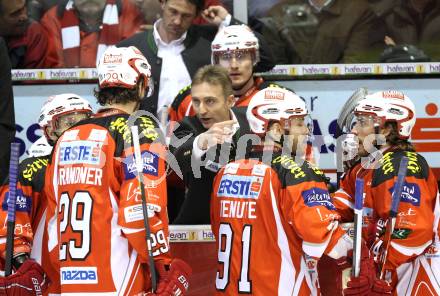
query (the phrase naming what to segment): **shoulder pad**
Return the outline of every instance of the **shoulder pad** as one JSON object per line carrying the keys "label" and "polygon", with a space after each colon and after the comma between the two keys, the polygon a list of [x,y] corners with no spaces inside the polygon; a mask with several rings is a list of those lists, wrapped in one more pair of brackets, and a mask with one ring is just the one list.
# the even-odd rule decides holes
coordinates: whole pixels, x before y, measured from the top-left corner
{"label": "shoulder pad", "polygon": [[[117,154],[122,151],[125,145],[132,145],[131,131],[128,125],[128,115],[124,114],[122,115],[112,116],[108,124],[107,129],[109,130],[116,142],[117,149]],[[136,122],[139,127],[139,133],[143,133],[139,135],[140,144],[149,143],[153,142],[157,140],[161,137],[160,129],[157,124],[155,120],[150,117],[146,115],[144,115],[137,118]]]}
{"label": "shoulder pad", "polygon": [[189,95],[191,94],[191,85],[187,85],[179,91],[172,103],[171,106],[174,110],[177,110],[180,105],[185,98]]}
{"label": "shoulder pad", "polygon": [[301,165],[297,163],[292,157],[285,155],[281,155],[275,157],[272,161],[272,166],[277,172],[281,179],[284,186],[295,185],[307,181],[326,182],[326,178],[323,172],[318,168],[305,161]]}
{"label": "shoulder pad", "polygon": [[19,175],[18,180],[24,185],[32,185],[33,181],[39,183],[44,182],[44,177],[46,168],[49,162],[49,155],[45,156],[37,157],[30,157],[22,161],[19,166]]}
{"label": "shoulder pad", "polygon": [[405,151],[392,151],[384,154],[380,162],[380,167],[376,169],[373,175],[372,185],[373,187],[377,186],[382,183],[397,176],[400,162],[403,156],[408,157],[408,161],[407,170],[406,176],[413,176],[418,179],[427,179],[429,172],[429,167],[425,159],[419,154],[415,152]]}

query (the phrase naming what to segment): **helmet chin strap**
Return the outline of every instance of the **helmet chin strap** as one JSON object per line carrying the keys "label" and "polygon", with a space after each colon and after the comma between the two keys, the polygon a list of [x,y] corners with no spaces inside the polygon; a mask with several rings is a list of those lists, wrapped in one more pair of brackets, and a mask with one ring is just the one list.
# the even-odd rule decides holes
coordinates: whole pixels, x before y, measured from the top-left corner
{"label": "helmet chin strap", "polygon": [[234,94],[235,92],[238,93],[233,95],[237,95],[240,96],[242,95],[248,91],[248,89],[244,90],[243,90],[245,86],[249,83],[249,81],[254,79],[253,75],[251,75],[248,80],[239,87],[235,88],[233,88]]}

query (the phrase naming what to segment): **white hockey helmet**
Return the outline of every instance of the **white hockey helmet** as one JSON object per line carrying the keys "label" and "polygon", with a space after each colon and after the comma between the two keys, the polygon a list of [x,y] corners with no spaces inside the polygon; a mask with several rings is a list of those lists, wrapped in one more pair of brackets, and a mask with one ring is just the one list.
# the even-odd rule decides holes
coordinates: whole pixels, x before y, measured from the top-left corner
{"label": "white hockey helmet", "polygon": [[147,60],[137,48],[133,46],[127,47],[122,47],[118,48],[113,46],[107,48],[98,61],[97,68],[100,88],[119,87],[131,89],[135,88],[139,80],[143,78],[145,87],[150,86],[151,68]]}
{"label": "white hockey helmet", "polygon": [[246,115],[252,132],[262,137],[268,130],[269,124],[274,121],[279,122],[283,120],[287,120],[293,117],[309,115],[305,102],[297,95],[291,91],[280,87],[269,87],[261,90],[253,96],[249,103]]}
{"label": "white hockey helmet", "polygon": [[39,157],[49,155],[51,152],[53,147],[49,144],[45,136],[41,136],[36,142],[34,142],[28,150],[27,153],[30,157]]}
{"label": "white hockey helmet", "polygon": [[396,122],[399,135],[401,139],[407,139],[411,136],[411,131],[416,121],[416,114],[414,105],[410,98],[401,92],[393,90],[388,91],[382,91],[364,96],[366,97],[358,103],[354,110],[355,114],[368,114],[376,117],[380,119],[382,125],[388,122]]}
{"label": "white hockey helmet", "polygon": [[259,53],[259,42],[258,40],[250,28],[246,25],[242,24],[243,25],[233,25],[225,27],[219,30],[217,34],[211,44],[211,64],[219,64],[219,57],[221,54],[225,54],[231,51],[239,50],[244,51],[251,51],[253,57],[254,65],[260,60]]}
{"label": "white hockey helmet", "polygon": [[75,112],[80,112],[91,113],[93,112],[92,108],[90,104],[87,100],[76,94],[70,93],[67,93],[51,96],[50,96],[41,109],[40,116],[38,120],[40,127],[44,129],[48,125],[55,119],[63,114],[67,114]]}

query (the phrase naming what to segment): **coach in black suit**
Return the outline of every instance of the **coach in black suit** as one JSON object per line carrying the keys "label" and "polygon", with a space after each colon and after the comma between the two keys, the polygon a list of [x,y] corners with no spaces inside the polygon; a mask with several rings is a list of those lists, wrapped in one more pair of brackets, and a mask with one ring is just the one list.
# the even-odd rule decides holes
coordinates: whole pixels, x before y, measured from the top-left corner
{"label": "coach in black suit", "polygon": [[[170,142],[170,150],[174,155],[183,174],[186,191],[185,198],[177,216],[171,223],[176,224],[210,224],[210,197],[214,178],[220,168],[235,158],[236,154],[245,155],[247,146],[244,140],[245,136],[251,133],[246,117],[246,107],[232,108],[234,101],[231,83],[227,71],[222,67],[208,65],[198,70],[193,79],[191,91],[193,106],[196,112],[196,116],[185,117],[174,133],[173,137]],[[184,143],[177,143],[183,139]]]}
{"label": "coach in black suit", "polygon": [[[154,84],[154,90],[151,96],[141,104],[141,109],[157,114],[158,110],[165,105],[170,105],[174,98],[181,89],[191,83],[191,79],[199,68],[211,64],[211,43],[215,36],[220,25],[225,26],[239,23],[222,6],[213,6],[201,12],[204,0],[164,0],[162,4],[162,18],[155,23],[152,29],[137,34],[121,42],[116,46],[136,46],[148,60],[151,65]],[[255,70],[261,72],[271,70],[274,65],[271,51],[266,42],[258,35],[260,46],[260,61]],[[195,25],[191,23],[200,12],[212,24],[206,25]]]}

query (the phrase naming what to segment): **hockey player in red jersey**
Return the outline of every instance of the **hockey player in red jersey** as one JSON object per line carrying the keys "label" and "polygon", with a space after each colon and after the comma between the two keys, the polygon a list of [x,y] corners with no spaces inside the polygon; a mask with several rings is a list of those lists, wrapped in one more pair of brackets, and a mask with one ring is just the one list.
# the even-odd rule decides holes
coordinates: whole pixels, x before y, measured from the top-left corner
{"label": "hockey player in red jersey", "polygon": [[[253,67],[259,62],[259,41],[249,27],[245,25],[232,25],[219,30],[211,45],[212,55],[212,64],[222,66],[228,70],[232,83],[235,99],[235,106],[240,107],[246,107],[249,103],[250,99],[260,90],[269,86],[275,86],[276,84],[266,82],[260,77],[254,77]],[[191,87],[187,86],[178,93],[169,109],[169,121],[180,122],[186,116],[191,116],[195,115],[191,100]]]}
{"label": "hockey player in red jersey", "polygon": [[[17,186],[16,225],[15,231],[13,263],[18,272],[22,266],[29,258],[34,259],[24,267],[28,269],[20,276],[14,275],[15,290],[6,289],[8,294],[21,293],[26,290],[19,291],[20,287],[29,287],[23,282],[21,277],[33,276],[34,278],[38,277],[34,269],[40,270],[39,263],[47,274],[52,283],[49,289],[43,293],[57,293],[59,275],[53,268],[49,261],[47,242],[48,238],[45,223],[47,204],[47,198],[45,190],[45,175],[50,156],[52,146],[58,138],[67,128],[92,114],[92,110],[88,101],[75,94],[59,94],[51,97],[46,101],[41,110],[38,122],[44,134],[37,142],[45,144],[37,149],[31,147],[30,157],[22,161],[19,166],[19,172]],[[3,186],[0,193],[0,200],[2,207],[0,214],[0,220],[3,221],[0,231],[0,253],[4,258],[5,247],[7,208],[7,197],[9,193],[8,186]],[[11,280],[6,286],[13,287]],[[32,289],[30,294],[35,295],[36,291]],[[45,280],[47,286],[48,280]]]}
{"label": "hockey player in red jersey", "polygon": [[[256,295],[318,295],[316,263],[323,254],[339,260],[345,267],[348,253],[352,248],[352,240],[338,225],[339,218],[327,189],[323,172],[300,157],[293,159],[289,150],[304,149],[304,139],[310,132],[305,122],[305,118],[308,113],[304,101],[290,91],[279,88],[267,88],[260,91],[252,98],[247,110],[247,117],[252,131],[259,136],[254,141],[251,151],[246,157],[227,164],[215,178],[211,202],[211,219],[212,229],[217,240],[218,263],[216,277],[216,295],[237,295],[241,293]],[[373,260],[364,255],[361,266],[361,274],[359,278],[368,282],[372,280],[371,274],[365,266]],[[351,287],[344,292],[354,292]]]}
{"label": "hockey player in red jersey", "polygon": [[[170,252],[168,222],[166,208],[167,200],[165,174],[165,147],[155,118],[147,115],[129,117],[138,109],[141,100],[147,92],[151,73],[149,63],[136,47],[118,48],[111,47],[104,52],[98,63],[99,89],[96,93],[97,100],[103,107],[91,118],[65,132],[54,147],[49,176],[53,190],[55,214],[49,221],[49,229],[53,229],[49,243],[59,245],[59,265],[61,294],[72,295],[96,295],[100,294],[137,295],[145,294],[165,296],[185,294],[188,287],[188,277],[191,272],[190,267],[181,260],[171,258]],[[143,170],[140,176],[144,179],[147,206],[145,218],[142,207],[141,189],[138,181],[130,129],[131,124],[137,125],[140,132],[140,146]],[[154,266],[150,265],[144,225],[144,218],[151,231],[149,237]],[[153,274],[149,269],[156,270],[158,277],[157,291],[152,291]]]}
{"label": "hockey player in red jersey", "polygon": [[[363,235],[368,242],[379,272],[384,268],[384,279],[390,283],[393,295],[440,295],[440,249],[438,232],[439,228],[440,206],[436,178],[423,156],[417,153],[409,141],[412,129],[416,121],[415,106],[407,96],[397,91],[382,91],[367,95],[361,98],[354,109],[354,120],[348,125],[358,140],[358,161],[346,172],[341,181],[340,188],[335,194],[334,203],[344,222],[353,221],[353,206],[355,178],[364,178],[365,187]],[[386,222],[389,215],[391,204],[391,197],[395,184],[400,161],[405,155],[409,160],[394,230],[390,239],[384,234],[389,226]],[[386,258],[384,250],[388,244],[389,247]]]}

